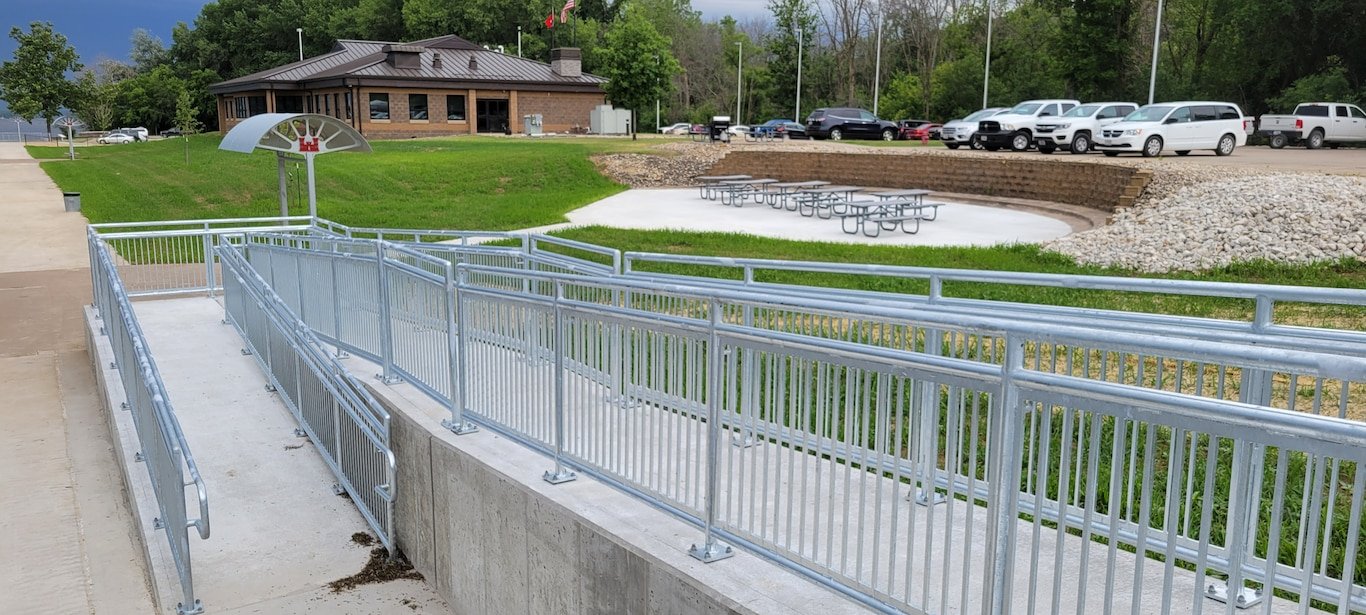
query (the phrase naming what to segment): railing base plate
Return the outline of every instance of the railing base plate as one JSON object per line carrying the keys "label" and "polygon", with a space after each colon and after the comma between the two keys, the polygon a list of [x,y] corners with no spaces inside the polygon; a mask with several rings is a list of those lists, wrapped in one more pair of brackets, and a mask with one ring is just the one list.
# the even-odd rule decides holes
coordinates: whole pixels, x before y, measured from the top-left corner
{"label": "railing base plate", "polygon": [[577,476],[575,473],[567,470],[562,470],[558,472],[552,470],[544,473],[543,478],[546,482],[556,485],[576,480]]}
{"label": "railing base plate", "polygon": [[709,563],[725,559],[732,557],[735,553],[733,548],[727,545],[717,542],[713,542],[710,546],[700,545],[693,545],[689,550],[689,555],[705,563]]}
{"label": "railing base plate", "polygon": [[463,435],[476,432],[478,431],[478,427],[472,423],[465,421],[459,424],[450,419],[444,419],[441,423],[442,426],[457,435]]}
{"label": "railing base plate", "polygon": [[177,603],[176,610],[177,615],[196,615],[204,612],[202,604],[199,599],[195,599],[192,605],[188,608],[185,607],[183,603]]}
{"label": "railing base plate", "polygon": [[[1237,593],[1233,604],[1240,609],[1246,609],[1255,606],[1263,600],[1263,591],[1243,586]],[[1205,595],[1214,600],[1225,604],[1229,603],[1229,589],[1226,583],[1221,582],[1207,583]]]}

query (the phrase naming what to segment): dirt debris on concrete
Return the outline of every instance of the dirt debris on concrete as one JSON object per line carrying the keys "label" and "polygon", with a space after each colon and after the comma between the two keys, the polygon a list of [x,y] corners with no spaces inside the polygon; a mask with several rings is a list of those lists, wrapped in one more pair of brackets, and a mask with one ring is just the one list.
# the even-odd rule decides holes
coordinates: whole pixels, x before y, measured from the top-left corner
{"label": "dirt debris on concrete", "polygon": [[365,547],[369,547],[376,544],[376,539],[371,534],[364,532],[356,532],[351,537],[351,541],[355,544]]}
{"label": "dirt debris on concrete", "polygon": [[[333,581],[327,585],[335,594],[361,586],[377,584],[403,579],[423,581],[424,577],[400,554],[396,557],[391,558],[388,550],[382,546],[376,546],[371,550],[369,559],[361,571],[353,575]],[[352,536],[352,541],[359,543],[356,539],[360,533]]]}

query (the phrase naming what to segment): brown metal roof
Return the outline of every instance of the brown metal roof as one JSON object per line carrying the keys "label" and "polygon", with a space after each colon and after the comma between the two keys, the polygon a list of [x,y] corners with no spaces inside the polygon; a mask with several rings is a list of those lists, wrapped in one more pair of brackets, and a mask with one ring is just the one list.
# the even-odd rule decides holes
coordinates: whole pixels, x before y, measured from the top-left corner
{"label": "brown metal roof", "polygon": [[[570,85],[600,87],[607,79],[585,73],[579,77],[564,77],[554,73],[548,64],[488,50],[453,34],[409,43],[398,43],[379,41],[338,40],[333,50],[329,53],[218,83],[209,87],[211,92],[241,91],[255,85],[263,87],[287,84],[303,86],[312,81],[348,77],[366,79],[479,82],[503,85],[529,84]],[[419,68],[397,68],[386,62],[385,45],[406,52],[418,52],[421,60]],[[440,69],[433,65],[437,53],[441,58]],[[475,58],[477,69],[471,70],[471,58]]]}

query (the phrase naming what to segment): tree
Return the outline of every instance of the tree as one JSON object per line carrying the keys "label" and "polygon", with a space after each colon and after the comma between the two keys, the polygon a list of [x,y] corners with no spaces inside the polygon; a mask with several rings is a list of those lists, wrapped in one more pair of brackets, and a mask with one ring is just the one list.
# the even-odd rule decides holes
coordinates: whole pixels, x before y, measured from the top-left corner
{"label": "tree", "polygon": [[170,61],[171,55],[160,38],[155,36],[145,29],[139,28],[134,30],[131,40],[130,58],[137,72],[147,72]]}
{"label": "tree", "polygon": [[107,81],[99,77],[95,71],[85,70],[76,81],[77,94],[72,108],[78,118],[91,130],[103,131],[113,127],[115,98],[117,94],[118,81]]}
{"label": "tree", "polygon": [[18,44],[13,59],[0,65],[0,87],[12,112],[29,122],[40,116],[45,119],[48,133],[51,133],[52,121],[60,116],[62,107],[70,105],[76,96],[76,87],[67,77],[67,72],[78,72],[83,68],[73,47],[68,44],[66,37],[55,31],[50,23],[32,22],[26,35],[19,26],[11,28],[10,35]]}
{"label": "tree", "polygon": [[182,88],[177,97],[175,117],[175,125],[181,132],[182,139],[184,143],[185,162],[188,166],[190,162],[189,145],[189,136],[198,132],[201,126],[196,116],[197,111],[188,88]]}
{"label": "tree", "polygon": [[[670,41],[656,30],[641,9],[632,4],[615,23],[606,38],[606,45],[601,54],[603,75],[610,81],[604,86],[611,100],[628,108],[635,112],[657,98],[662,98],[670,89],[672,76],[679,72],[680,66],[670,51]],[[637,130],[636,122],[632,121],[632,132]]]}
{"label": "tree", "polygon": [[[784,109],[788,103],[796,106],[798,64],[800,53],[803,63],[810,60],[810,49],[816,42],[816,18],[808,6],[806,0],[769,0],[768,7],[774,18],[774,30],[764,41],[771,55],[768,64],[772,77],[769,95],[774,105],[779,109]],[[794,117],[799,123],[804,118]]]}

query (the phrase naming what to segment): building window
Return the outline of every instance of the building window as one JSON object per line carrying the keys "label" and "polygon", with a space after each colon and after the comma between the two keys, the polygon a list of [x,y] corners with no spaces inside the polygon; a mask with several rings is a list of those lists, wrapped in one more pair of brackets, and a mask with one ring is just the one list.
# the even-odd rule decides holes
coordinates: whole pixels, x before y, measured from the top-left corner
{"label": "building window", "polygon": [[335,92],[332,96],[332,107],[333,111],[332,115],[340,119],[342,111],[340,103],[340,95]]}
{"label": "building window", "polygon": [[446,99],[447,117],[447,121],[466,121],[466,104],[464,95],[447,95]]}
{"label": "building window", "polygon": [[242,119],[266,112],[266,99],[264,95],[246,96],[234,98],[234,114],[236,118]]}
{"label": "building window", "polygon": [[294,96],[277,96],[276,101],[276,111],[283,113],[300,113],[304,112],[303,96]]}
{"label": "building window", "polygon": [[386,120],[390,119],[389,106],[389,94],[369,94],[370,119],[375,120]]}
{"label": "building window", "polygon": [[346,92],[344,97],[345,103],[345,117],[349,120],[353,118],[353,95],[351,91]]}
{"label": "building window", "polygon": [[322,97],[324,105],[324,115],[332,115],[332,111],[330,99],[325,93]]}
{"label": "building window", "polygon": [[423,94],[410,94],[408,98],[410,120],[428,120],[427,95]]}

